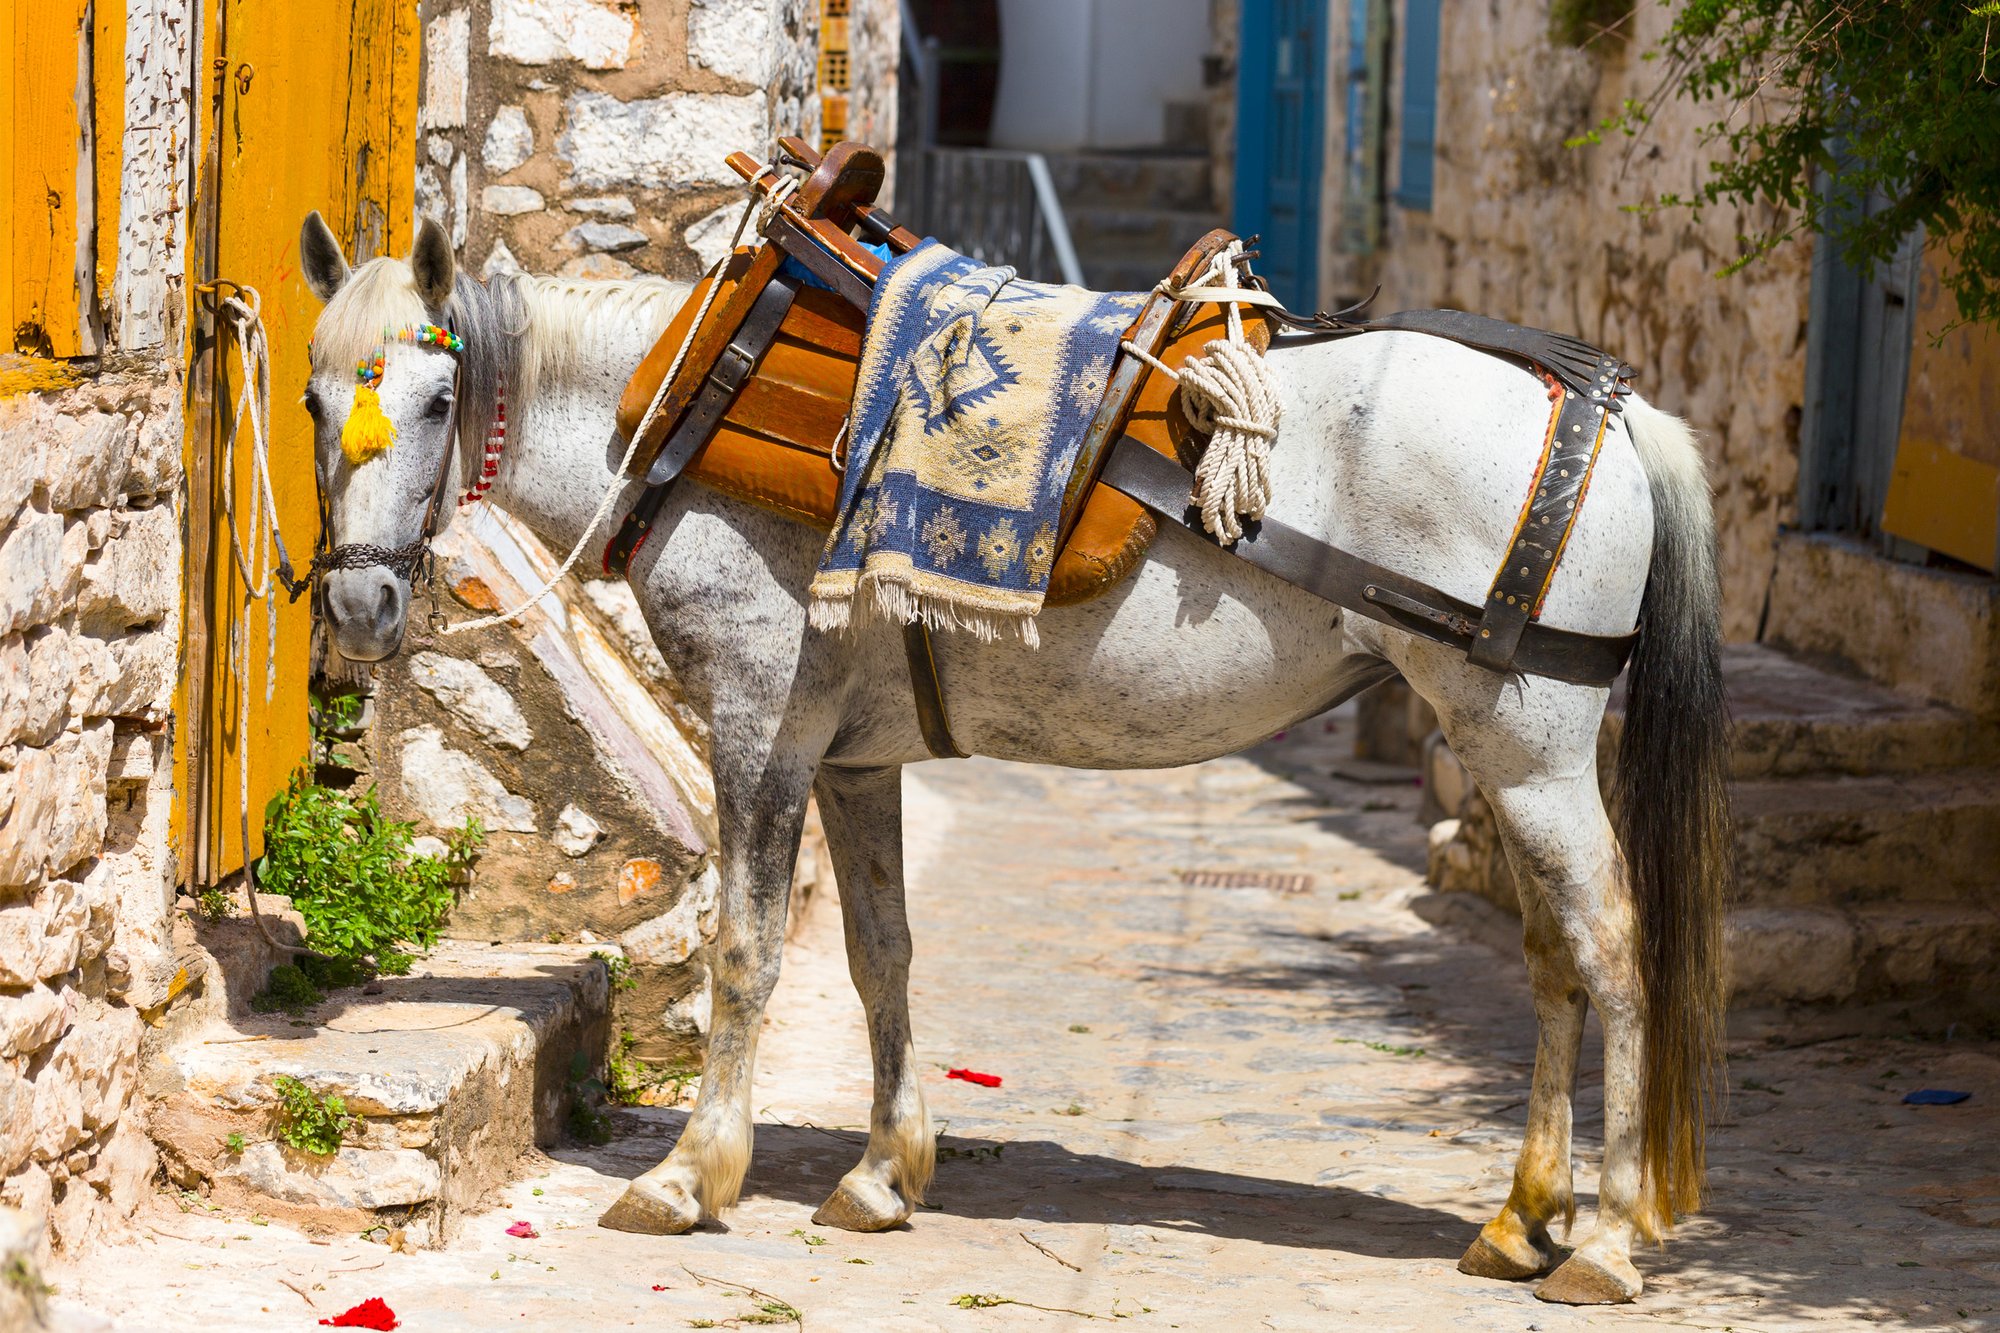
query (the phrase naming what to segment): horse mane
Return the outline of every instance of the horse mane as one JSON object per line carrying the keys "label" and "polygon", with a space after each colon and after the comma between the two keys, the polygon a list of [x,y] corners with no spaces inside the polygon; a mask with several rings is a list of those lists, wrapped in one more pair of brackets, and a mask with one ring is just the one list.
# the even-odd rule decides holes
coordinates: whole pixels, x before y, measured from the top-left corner
{"label": "horse mane", "polygon": [[510,418],[517,421],[539,385],[559,381],[585,367],[615,362],[627,353],[635,330],[657,337],[685,300],[690,285],[658,277],[604,280],[502,274],[483,284],[460,266],[443,311],[426,310],[408,259],[382,257],[360,265],[327,304],[313,331],[314,361],[356,365],[383,347],[383,330],[436,321],[463,337],[458,404],[460,439],[474,464],[493,424],[503,384]]}
{"label": "horse mane", "polygon": [[494,287],[509,287],[523,315],[524,328],[517,332],[519,346],[518,399],[525,403],[539,384],[560,381],[584,367],[627,360],[635,331],[651,339],[664,330],[691,290],[689,284],[652,276],[609,280],[517,275],[494,280]]}

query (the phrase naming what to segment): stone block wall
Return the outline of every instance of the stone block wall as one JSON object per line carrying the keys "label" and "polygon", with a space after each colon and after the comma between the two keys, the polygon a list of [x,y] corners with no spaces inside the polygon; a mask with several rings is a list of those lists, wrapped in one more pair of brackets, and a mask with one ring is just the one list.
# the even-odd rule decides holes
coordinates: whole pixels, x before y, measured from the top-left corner
{"label": "stone block wall", "polygon": [[162,361],[133,358],[63,391],[24,395],[0,406],[0,644],[0,1204],[19,1210],[31,1232],[70,1250],[134,1209],[151,1175],[154,1154],[133,1100],[143,1016],[165,1003],[172,982],[171,905],[174,875],[168,836],[173,787],[172,698],[177,676],[181,575],[181,414],[178,370]]}
{"label": "stone block wall", "polygon": [[[425,0],[425,68],[417,197],[419,210],[446,225],[465,262],[486,274],[516,270],[614,278],[642,271],[692,279],[721,255],[735,226],[742,191],[722,160],[730,151],[767,152],[779,134],[819,137],[819,0]],[[854,87],[850,94],[849,132],[888,146],[895,136],[896,0],[855,0],[849,21]]]}

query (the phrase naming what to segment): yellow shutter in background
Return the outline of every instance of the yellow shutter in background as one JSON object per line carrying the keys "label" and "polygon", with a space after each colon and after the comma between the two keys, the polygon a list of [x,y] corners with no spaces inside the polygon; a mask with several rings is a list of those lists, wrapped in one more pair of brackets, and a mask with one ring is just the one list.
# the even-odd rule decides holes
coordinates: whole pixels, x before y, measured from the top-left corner
{"label": "yellow shutter in background", "polygon": [[1955,310],[1935,267],[1944,257],[1934,248],[1927,252],[1920,282],[1909,376],[1896,460],[1885,505],[1883,527],[1888,533],[1992,572],[2000,572],[2000,330],[1984,325],[1964,326],[1938,339],[1934,332],[1950,323]]}

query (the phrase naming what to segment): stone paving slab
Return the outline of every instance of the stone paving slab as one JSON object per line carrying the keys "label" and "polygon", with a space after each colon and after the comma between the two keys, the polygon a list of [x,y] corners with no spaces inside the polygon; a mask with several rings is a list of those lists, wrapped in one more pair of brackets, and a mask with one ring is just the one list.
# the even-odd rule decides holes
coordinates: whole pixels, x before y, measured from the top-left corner
{"label": "stone paving slab", "polygon": [[[977,762],[920,766],[906,777],[918,1051],[942,1149],[936,1188],[909,1228],[865,1237],[813,1227],[809,1215],[858,1156],[869,1091],[864,1036],[832,910],[811,916],[788,961],[761,1044],[756,1151],[743,1205],[722,1225],[666,1239],[597,1230],[596,1215],[669,1148],[681,1111],[624,1112],[608,1148],[553,1147],[442,1250],[402,1255],[352,1241],[323,1244],[226,1214],[155,1212],[132,1245],[56,1275],[64,1297],[125,1328],[159,1328],[162,1312],[198,1309],[211,1328],[301,1328],[372,1295],[387,1297],[408,1330],[666,1328],[743,1319],[765,1298],[791,1303],[811,1330],[1076,1329],[1113,1317],[1138,1329],[1564,1330],[1645,1324],[1722,1329],[1993,1327],[2000,1318],[2000,1047],[1987,1040],[1766,1016],[1733,1039],[1732,1103],[1715,1136],[1714,1206],[1665,1249],[1638,1255],[1649,1292],[1629,1310],[1575,1310],[1538,1304],[1527,1286],[1463,1278],[1454,1260],[1504,1196],[1524,1110],[1534,1037],[1520,960],[1425,922],[1416,790],[1342,783],[1327,776],[1347,737],[1318,721],[1245,757],[1167,773],[1078,774]],[[1601,1114],[1594,1028],[1578,1099],[1580,1221],[1590,1219]],[[1309,892],[1189,887],[1182,871],[1311,873]],[[1927,1085],[1973,1092],[1961,1107],[1909,1108],[1901,1095]],[[964,1064],[1004,1077],[996,1090],[944,1078]],[[532,1220],[539,1239],[506,1237],[512,1219]],[[972,1294],[1030,1303],[961,1309]]]}

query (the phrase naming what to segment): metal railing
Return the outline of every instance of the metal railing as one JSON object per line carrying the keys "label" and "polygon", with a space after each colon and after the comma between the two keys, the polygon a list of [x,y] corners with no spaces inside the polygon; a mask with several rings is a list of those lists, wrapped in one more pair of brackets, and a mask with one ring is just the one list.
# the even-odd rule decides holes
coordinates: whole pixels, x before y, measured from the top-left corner
{"label": "metal railing", "polygon": [[934,237],[982,263],[1013,266],[1024,279],[1082,284],[1083,276],[1047,162],[1040,153],[997,149],[945,147],[937,144],[939,43],[921,35],[907,0],[902,0],[903,41],[919,85],[921,126],[914,152],[906,151],[897,168],[904,183],[896,209],[906,227]]}

